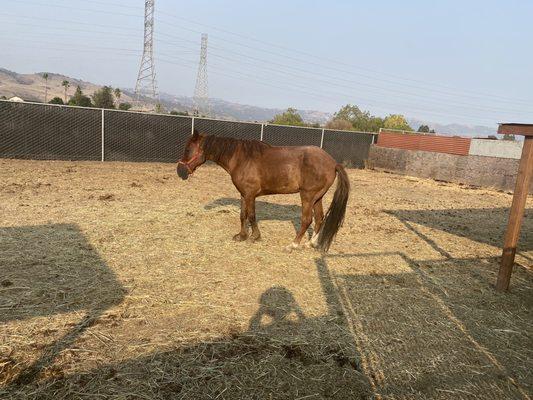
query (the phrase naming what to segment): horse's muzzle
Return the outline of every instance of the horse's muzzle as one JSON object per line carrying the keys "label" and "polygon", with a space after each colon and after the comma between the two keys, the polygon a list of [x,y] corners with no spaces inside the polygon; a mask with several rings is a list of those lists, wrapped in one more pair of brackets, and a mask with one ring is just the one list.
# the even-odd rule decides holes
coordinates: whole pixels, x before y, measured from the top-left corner
{"label": "horse's muzzle", "polygon": [[177,167],[177,173],[180,178],[184,180],[185,180],[188,178],[189,174],[187,167],[181,164],[180,163]]}

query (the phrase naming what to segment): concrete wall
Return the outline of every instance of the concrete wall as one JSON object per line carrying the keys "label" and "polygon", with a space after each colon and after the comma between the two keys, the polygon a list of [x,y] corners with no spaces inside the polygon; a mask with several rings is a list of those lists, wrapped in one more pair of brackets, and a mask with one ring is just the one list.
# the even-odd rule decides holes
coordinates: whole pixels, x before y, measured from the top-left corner
{"label": "concrete wall", "polygon": [[505,158],[520,159],[522,150],[523,141],[509,141],[499,140],[477,139],[472,139],[469,153],[470,155],[494,157]]}
{"label": "concrete wall", "polygon": [[[468,155],[464,156],[431,152],[380,147],[372,144],[369,155],[368,167],[406,175],[471,185],[513,191],[518,167],[518,160],[514,159]],[[529,191],[533,194],[533,186]]]}

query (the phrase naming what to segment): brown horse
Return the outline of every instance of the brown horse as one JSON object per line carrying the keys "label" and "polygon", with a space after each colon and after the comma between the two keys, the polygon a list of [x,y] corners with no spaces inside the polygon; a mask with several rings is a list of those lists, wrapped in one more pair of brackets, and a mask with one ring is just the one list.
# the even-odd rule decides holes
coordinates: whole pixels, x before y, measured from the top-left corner
{"label": "brown horse", "polygon": [[[302,205],[301,227],[289,249],[298,247],[312,220],[313,214],[315,219],[314,232],[309,244],[327,252],[333,239],[343,222],[349,193],[349,182],[345,169],[323,150],[315,146],[287,147],[275,147],[259,141],[244,140],[200,134],[195,130],[186,145],[182,159],[178,162],[177,173],[184,181],[199,166],[208,160],[215,162],[229,173],[234,184],[241,195],[241,231],[234,236],[234,240],[241,241],[248,239],[248,222],[252,227],[251,241],[260,239],[260,232],[256,221],[255,198],[263,195],[300,193]],[[338,184],[331,204],[324,218],[322,198],[335,180],[338,173]]]}

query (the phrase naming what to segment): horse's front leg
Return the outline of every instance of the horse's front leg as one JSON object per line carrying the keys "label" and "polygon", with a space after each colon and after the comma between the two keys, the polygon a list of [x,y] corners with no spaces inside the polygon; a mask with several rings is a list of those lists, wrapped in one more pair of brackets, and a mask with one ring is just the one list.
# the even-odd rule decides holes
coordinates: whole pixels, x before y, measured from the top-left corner
{"label": "horse's front leg", "polygon": [[248,221],[249,221],[252,228],[251,241],[255,241],[259,240],[261,236],[260,233],[257,223],[256,219],[255,206],[255,197],[248,197],[245,199],[247,212]]}
{"label": "horse's front leg", "polygon": [[240,214],[241,228],[240,232],[232,238],[236,241],[243,241],[247,239],[248,238],[247,213],[247,205],[245,200],[243,196],[241,196],[241,209]]}

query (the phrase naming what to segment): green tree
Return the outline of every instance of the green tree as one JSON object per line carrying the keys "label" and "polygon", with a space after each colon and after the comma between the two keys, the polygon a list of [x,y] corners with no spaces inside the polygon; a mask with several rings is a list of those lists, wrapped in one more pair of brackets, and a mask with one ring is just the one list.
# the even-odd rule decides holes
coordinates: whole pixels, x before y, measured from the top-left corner
{"label": "green tree", "polygon": [[306,125],[302,118],[295,108],[289,108],[281,114],[275,115],[273,119],[268,123],[283,125],[300,126],[304,126]]}
{"label": "green tree", "polygon": [[[119,88],[115,88],[114,91],[114,95],[116,99],[118,108],[120,109],[120,98],[122,94],[121,90]],[[124,104],[126,104],[125,102]]]}
{"label": "green tree", "polygon": [[44,100],[45,104],[47,101],[48,83],[49,74],[45,72],[45,73],[42,74],[42,76],[45,81],[45,94]]}
{"label": "green tree", "polygon": [[65,104],[61,98],[56,96],[55,98],[54,96],[54,98],[50,100],[49,104],[58,104],[62,105]]}
{"label": "green tree", "polygon": [[163,112],[163,108],[162,104],[158,102],[157,104],[156,102],[155,108],[155,112],[157,113],[161,113]]}
{"label": "green tree", "polygon": [[187,111],[181,111],[173,110],[168,113],[171,115],[176,115],[187,116],[189,115]]}
{"label": "green tree", "polygon": [[411,131],[413,130],[409,125],[406,119],[403,115],[397,114],[391,114],[385,118],[383,122],[383,128]]}
{"label": "green tree", "polygon": [[430,133],[430,129],[428,125],[422,125],[418,128],[417,132],[424,133]]}
{"label": "green tree", "polygon": [[338,118],[334,118],[332,119],[326,123],[325,127],[328,129],[337,130],[353,130],[353,126],[351,122],[345,119]]}
{"label": "green tree", "polygon": [[348,104],[340,109],[334,116],[334,120],[336,119],[345,120],[350,122],[354,130],[369,132],[377,132],[383,125],[383,120],[379,117],[373,116],[367,111],[361,111],[356,105]]}
{"label": "green tree", "polygon": [[81,86],[77,86],[75,93],[70,99],[68,103],[70,105],[85,107],[92,107],[93,105],[90,98],[88,96],[84,95],[80,87]]}
{"label": "green tree", "polygon": [[64,88],[64,101],[66,104],[67,100],[67,91],[70,86],[70,82],[68,80],[64,80],[62,81],[62,85]]}
{"label": "green tree", "polygon": [[504,134],[503,138],[502,139],[502,140],[511,141],[515,141],[515,135],[511,134]]}
{"label": "green tree", "polygon": [[98,108],[113,109],[115,108],[112,88],[109,86],[104,86],[93,93],[92,97],[94,106]]}
{"label": "green tree", "polygon": [[132,105],[130,103],[124,102],[125,103],[120,103],[118,107],[118,109],[126,111],[130,109],[131,109]]}

